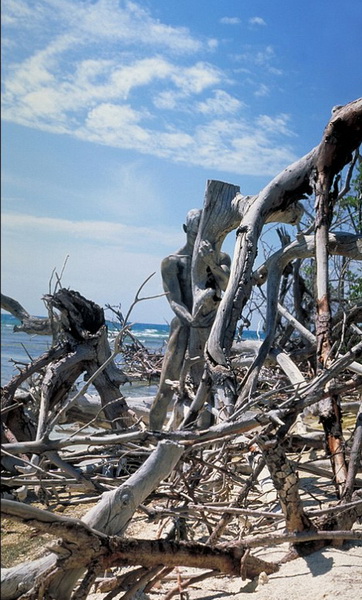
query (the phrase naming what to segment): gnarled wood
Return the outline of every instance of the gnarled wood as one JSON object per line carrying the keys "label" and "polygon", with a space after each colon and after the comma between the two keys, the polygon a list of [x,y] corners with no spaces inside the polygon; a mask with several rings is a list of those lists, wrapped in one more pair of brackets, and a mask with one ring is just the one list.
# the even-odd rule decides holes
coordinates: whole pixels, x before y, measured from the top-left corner
{"label": "gnarled wood", "polygon": [[31,316],[23,306],[19,302],[12,298],[1,293],[1,308],[10,313],[19,320],[21,321],[21,325],[14,325],[14,332],[24,332],[28,334],[47,335],[51,336],[57,333],[58,327],[57,319],[51,320],[50,318],[46,318]]}
{"label": "gnarled wood", "polygon": [[[352,152],[362,143],[362,98],[341,108],[334,113],[325,130],[316,158],[316,170],[315,181],[316,203],[315,235],[317,272],[316,277],[317,298],[316,303],[317,308],[316,323],[317,351],[316,357],[318,368],[328,368],[331,358],[332,345],[331,326],[331,312],[329,294],[328,261],[328,231],[332,218],[334,202],[338,199],[336,193],[331,191],[335,175],[352,159]],[[326,440],[335,474],[336,482],[340,494],[342,494],[347,475],[347,470],[344,454],[341,418],[340,399],[336,396],[332,396],[320,403],[320,418],[325,430]]]}

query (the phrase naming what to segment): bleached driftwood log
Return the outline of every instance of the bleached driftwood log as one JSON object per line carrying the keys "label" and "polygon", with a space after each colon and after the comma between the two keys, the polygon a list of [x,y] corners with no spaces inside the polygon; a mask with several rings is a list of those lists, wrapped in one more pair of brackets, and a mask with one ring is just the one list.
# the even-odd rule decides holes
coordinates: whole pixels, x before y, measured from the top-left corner
{"label": "bleached driftwood log", "polygon": [[252,272],[257,250],[257,244],[262,228],[266,221],[273,213],[287,208],[297,200],[302,199],[306,193],[311,191],[309,180],[316,152],[315,150],[289,167],[274,179],[258,196],[254,197],[248,208],[244,213],[237,231],[237,238],[228,286],[222,299],[208,341],[208,354],[215,365],[227,366],[227,357],[230,351],[237,323],[239,319],[243,308],[250,294],[252,283]]}
{"label": "bleached driftwood log", "polygon": [[[121,535],[124,531],[137,508],[172,470],[184,452],[184,448],[180,444],[165,441],[158,444],[155,450],[135,474],[131,476],[126,482],[114,491],[104,493],[100,502],[83,517],[82,521],[90,527],[108,535]],[[53,598],[59,600],[68,600],[77,581],[85,570],[81,568],[69,568],[64,572],[61,566],[61,561],[57,566],[57,558],[67,553],[67,546],[64,541],[63,553],[59,547],[58,553],[52,553],[39,560],[9,569],[2,569],[2,599],[11,600],[18,598],[21,594],[33,587],[38,577],[47,575],[49,570],[54,570],[58,565],[59,573],[51,583],[49,591]]]}
{"label": "bleached driftwood log", "polygon": [[[78,396],[75,403],[71,402],[72,398],[70,395],[70,401],[69,408],[66,409],[59,423],[76,423],[74,422],[87,423],[91,422],[96,426],[108,427],[110,426],[104,414],[100,396],[96,394],[85,393],[80,396]],[[125,396],[125,400],[129,408],[135,415],[137,419],[141,419],[147,426],[149,423],[149,415],[154,396],[144,396],[131,397]]]}
{"label": "bleached driftwood log", "polygon": [[[333,208],[337,198],[337,193],[332,190],[334,178],[352,157],[352,153],[362,142],[362,98],[336,110],[326,128],[316,157],[315,190],[315,207],[316,211],[315,226],[316,266],[316,326],[317,348],[316,356],[318,368],[328,368],[332,358],[332,318],[329,287],[329,280],[328,259],[329,255],[328,240],[328,233],[333,214]],[[323,400],[319,405],[320,419],[325,431],[326,441],[335,475],[338,490],[341,496],[347,476],[347,467],[345,459],[341,418],[340,397],[331,395]]]}

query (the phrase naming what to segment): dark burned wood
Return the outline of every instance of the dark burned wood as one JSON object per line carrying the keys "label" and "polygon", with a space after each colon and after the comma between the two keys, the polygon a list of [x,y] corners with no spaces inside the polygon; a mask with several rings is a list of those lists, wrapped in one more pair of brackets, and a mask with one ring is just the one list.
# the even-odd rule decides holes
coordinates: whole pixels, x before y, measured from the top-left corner
{"label": "dark burned wood", "polygon": [[[93,383],[99,394],[106,418],[116,427],[125,428],[134,422],[128,411],[128,406],[118,387],[128,381],[127,376],[115,365],[113,360],[109,362],[111,355],[107,334],[103,309],[93,302],[86,299],[77,292],[61,288],[54,296],[47,295],[46,300],[51,309],[60,310],[59,325],[59,343],[23,370],[2,390],[2,408],[6,408],[12,402],[17,388],[22,383],[33,373],[45,369],[41,387],[43,397],[51,410],[62,405],[66,400],[76,380],[84,373],[86,378],[93,376],[108,359],[108,364],[98,374]],[[19,440],[32,439],[18,431],[16,436]],[[6,423],[13,421],[13,416],[9,412],[6,416]]]}
{"label": "dark burned wood", "polygon": [[335,112],[324,130],[324,134],[318,150],[316,165],[317,172],[327,174],[333,176],[340,172],[343,167],[352,160],[352,152],[362,144],[362,100],[361,98],[341,107]]}
{"label": "dark burned wood", "polygon": [[244,578],[252,579],[264,571],[270,574],[278,571],[278,565],[257,558],[249,554],[241,565],[245,550],[240,544],[222,544],[212,547],[200,543],[182,542],[173,542],[162,540],[123,540],[113,545],[111,554],[105,562],[105,566],[114,566],[121,563],[128,565],[142,565],[148,567],[159,565],[170,567],[183,566],[204,569],[212,569],[224,574],[240,576],[242,567]]}
{"label": "dark burned wood", "polygon": [[101,327],[105,325],[104,310],[92,301],[85,298],[75,291],[63,288],[53,295],[47,295],[45,298],[49,305],[60,311],[60,320],[63,333],[69,333],[74,340],[83,341],[93,335],[97,335]]}
{"label": "dark burned wood", "polygon": [[3,514],[20,520],[39,531],[62,537],[62,542],[51,548],[59,555],[64,555],[60,548],[71,549],[69,558],[63,564],[67,569],[85,567],[92,561],[97,560],[104,570],[113,566],[141,565],[145,567],[153,567],[159,565],[170,567],[183,566],[204,569],[212,569],[224,574],[240,576],[242,568],[245,578],[252,579],[263,571],[270,575],[278,570],[278,565],[260,559],[249,554],[243,560],[246,549],[241,543],[224,543],[212,547],[206,544],[180,541],[133,539],[126,539],[108,536],[88,526],[80,520],[49,513],[32,507],[9,501],[2,501],[2,508]]}
{"label": "dark burned wood", "polygon": [[[87,377],[93,376],[111,356],[111,352],[108,341],[103,309],[93,302],[86,299],[77,292],[61,288],[54,296],[47,296],[47,301],[50,306],[60,311],[60,320],[61,332],[70,345],[72,350],[56,364],[48,366],[47,373],[49,377],[45,377],[43,385],[50,388],[51,397],[59,402],[70,392],[69,382],[74,382],[84,371]],[[129,414],[126,402],[119,389],[120,385],[128,381],[127,377],[112,361],[98,374],[93,383],[100,396],[105,415],[111,422],[113,426],[123,428],[131,425],[133,421]]]}

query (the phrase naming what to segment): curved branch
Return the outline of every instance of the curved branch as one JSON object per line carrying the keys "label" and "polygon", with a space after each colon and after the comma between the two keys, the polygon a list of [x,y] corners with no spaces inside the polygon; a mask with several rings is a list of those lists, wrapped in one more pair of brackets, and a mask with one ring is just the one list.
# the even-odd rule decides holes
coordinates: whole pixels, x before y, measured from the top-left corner
{"label": "curved branch", "polygon": [[360,145],[362,137],[361,128],[362,98],[346,105],[333,114],[319,146],[278,175],[260,192],[244,215],[237,231],[238,236],[234,254],[229,283],[219,308],[208,342],[208,354],[215,365],[228,366],[228,359],[237,323],[246,302],[249,297],[252,283],[252,271],[257,250],[257,242],[263,226],[270,215],[275,211],[285,209],[311,192],[311,180],[315,171],[327,165],[336,174],[350,161],[352,152]]}
{"label": "curved branch", "polygon": [[[266,335],[256,358],[242,384],[242,392],[237,402],[242,402],[254,389],[260,370],[266,359],[274,341],[278,310],[278,299],[280,282],[284,271],[288,263],[295,259],[305,258],[313,256],[315,252],[315,237],[300,234],[294,242],[276,252],[262,265],[253,273],[253,282],[261,286],[267,279],[267,306],[265,320],[267,326]],[[331,254],[345,256],[357,260],[362,260],[362,236],[341,232],[328,234],[328,249]]]}
{"label": "curved branch", "polygon": [[46,335],[51,336],[54,332],[54,323],[48,318],[44,318],[31,316],[19,302],[12,298],[1,294],[1,308],[12,314],[16,318],[21,321],[21,325],[14,325],[14,332],[24,332],[31,335],[37,334],[40,335]]}

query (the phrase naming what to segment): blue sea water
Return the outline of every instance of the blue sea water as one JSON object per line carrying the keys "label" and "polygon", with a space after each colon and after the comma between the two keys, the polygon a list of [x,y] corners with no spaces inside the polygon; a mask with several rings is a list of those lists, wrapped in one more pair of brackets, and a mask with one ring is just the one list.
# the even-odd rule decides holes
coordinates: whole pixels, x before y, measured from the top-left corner
{"label": "blue sea water", "polygon": [[[22,332],[14,332],[14,326],[21,323],[12,315],[5,313],[1,313],[1,385],[5,385],[18,371],[14,364],[15,361],[21,366],[29,363],[31,359],[36,358],[48,350],[51,344],[51,336],[30,335]],[[166,324],[154,324],[134,323],[131,328],[132,334],[145,346],[150,350],[155,351],[163,350],[169,334],[169,326]],[[107,324],[110,335],[110,343],[112,347],[112,334],[116,334],[119,329],[119,324],[107,320]]]}
{"label": "blue sea water", "polygon": [[[16,318],[7,313],[1,313],[1,385],[5,385],[12,377],[18,373],[18,369],[14,366],[14,361],[21,365],[29,364],[30,360],[38,357],[50,348],[51,342],[50,336],[31,335],[21,332],[13,332],[14,325],[21,323]],[[163,351],[167,341],[169,333],[169,324],[161,324],[134,323],[131,328],[132,334],[148,349],[154,351]],[[133,386],[132,395],[150,395],[155,393],[155,386],[146,386]],[[110,321],[106,321],[111,338],[119,329],[119,324]],[[243,337],[251,339],[257,339],[257,334],[253,331],[244,331]],[[111,348],[113,343],[110,338]]]}

